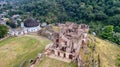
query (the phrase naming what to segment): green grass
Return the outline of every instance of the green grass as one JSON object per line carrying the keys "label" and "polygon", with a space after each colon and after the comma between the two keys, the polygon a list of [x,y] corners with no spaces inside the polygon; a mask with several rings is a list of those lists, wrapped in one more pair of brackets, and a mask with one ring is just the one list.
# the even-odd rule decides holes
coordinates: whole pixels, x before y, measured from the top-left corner
{"label": "green grass", "polygon": [[[36,58],[38,53],[42,52],[47,44],[51,43],[51,41],[43,37],[34,35],[35,36],[31,35],[27,35],[27,36],[16,37],[12,37],[5,40],[1,42],[0,43],[0,67],[19,67],[22,62],[25,61],[27,62],[25,64],[24,67],[28,67],[30,60]],[[64,62],[49,58],[44,56],[42,62],[37,63],[36,67],[77,67],[77,64],[75,63],[68,63]]]}
{"label": "green grass", "polygon": [[5,44],[9,43],[13,40],[15,40],[15,37],[11,37],[2,41],[0,41],[0,47],[4,45]]}
{"label": "green grass", "polygon": [[43,57],[42,61],[36,64],[36,67],[77,67],[77,64],[75,63],[68,63],[61,61],[60,61],[46,57]]}
{"label": "green grass", "polygon": [[120,67],[120,55],[119,53],[117,60],[116,59],[117,65],[119,67]]}
{"label": "green grass", "polygon": [[[34,35],[35,36],[31,35],[26,35],[28,36],[12,37],[7,39],[1,42],[0,43],[0,67],[19,67],[22,62],[26,60],[26,63],[24,67],[28,67],[28,65],[30,61],[30,59],[34,59],[37,55],[38,53],[42,52],[47,44],[51,43],[51,41],[43,37]],[[101,67],[118,67],[116,66],[120,67],[120,49],[117,45],[101,39],[97,38],[96,39],[96,50],[95,50],[100,56],[100,63]],[[77,67],[77,64],[75,63],[67,63],[53,59],[49,58],[44,56],[42,61],[37,63],[36,66],[37,67]],[[90,57],[88,56],[83,56],[83,60],[84,58],[85,60]]]}
{"label": "green grass", "polygon": [[42,37],[39,38],[40,40],[37,39],[32,37],[22,36],[24,37],[12,37],[5,40],[1,42],[0,43],[0,67],[19,67],[21,63],[25,60],[27,61],[26,66],[24,67],[27,67],[28,64],[30,59],[34,59],[37,55],[39,53],[43,51],[46,45],[50,43],[51,42],[47,39]]}
{"label": "green grass", "polygon": [[[119,66],[120,67],[120,61],[117,60],[118,59],[118,55],[120,55],[120,47],[117,45],[116,44],[109,42],[110,41],[102,40],[102,39],[96,38],[96,43],[95,44],[96,44],[96,50],[97,52],[100,55],[100,65],[101,65],[101,67],[118,67]],[[116,61],[117,60],[117,61]]]}

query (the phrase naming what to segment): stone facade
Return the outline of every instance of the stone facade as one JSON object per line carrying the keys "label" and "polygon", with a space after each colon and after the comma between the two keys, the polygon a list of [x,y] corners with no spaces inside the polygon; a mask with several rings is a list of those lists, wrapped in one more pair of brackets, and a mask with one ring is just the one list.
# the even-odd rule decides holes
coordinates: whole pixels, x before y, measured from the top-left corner
{"label": "stone facade", "polygon": [[84,48],[85,50],[84,49],[85,54],[87,52],[85,48],[86,48],[87,44],[87,34],[89,30],[89,26],[88,26],[84,24],[80,24],[80,25],[68,22],[69,23],[63,24],[59,24],[60,31],[56,37],[54,37],[53,42],[54,42],[52,46],[48,47],[47,51],[50,52],[51,50],[51,54],[53,54],[58,57],[69,59],[73,60],[73,61],[78,59],[79,55],[80,48]]}

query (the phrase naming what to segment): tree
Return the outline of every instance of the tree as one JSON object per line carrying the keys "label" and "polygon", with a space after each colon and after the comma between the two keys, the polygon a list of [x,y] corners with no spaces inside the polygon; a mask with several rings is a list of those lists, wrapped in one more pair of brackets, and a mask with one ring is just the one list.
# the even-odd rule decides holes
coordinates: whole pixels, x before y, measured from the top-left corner
{"label": "tree", "polygon": [[[98,36],[109,40],[114,42],[118,43],[120,37],[113,36],[113,32],[118,33],[120,33],[120,0],[20,0],[19,1],[19,3],[15,2],[19,0],[15,0],[12,0],[14,3],[13,5],[6,5],[6,7],[2,9],[1,9],[0,13],[4,12],[6,10],[11,10],[8,13],[8,15],[9,17],[13,15],[14,14],[19,14],[23,16],[23,17],[21,18],[26,19],[28,15],[28,11],[31,17],[34,17],[38,19],[42,23],[46,22],[47,23],[53,23],[60,22],[62,23],[68,21],[74,22],[79,24],[80,23],[84,23],[89,24],[91,28],[90,32],[96,32]],[[14,28],[17,26],[9,21],[9,25]],[[18,8],[12,7],[16,5],[17,6],[21,8]],[[11,2],[11,0],[8,0],[9,1]],[[114,26],[114,27],[114,31],[113,28],[113,27]],[[114,38],[116,37],[116,39]]]}
{"label": "tree", "polygon": [[120,14],[116,15],[112,17],[111,16],[108,20],[108,23],[115,26],[120,26],[120,15],[118,15]]}
{"label": "tree", "polygon": [[107,19],[107,15],[106,14],[102,12],[99,12],[95,14],[95,20],[98,20],[99,21]]}
{"label": "tree", "polygon": [[120,27],[118,26],[117,25],[114,29],[115,32],[119,32],[120,34]]}
{"label": "tree", "polygon": [[0,25],[0,38],[3,38],[6,34],[7,36],[8,31],[8,27],[4,25]]}
{"label": "tree", "polygon": [[114,26],[110,25],[106,26],[105,26],[102,31],[101,36],[102,38],[111,40],[112,36],[113,36]]}
{"label": "tree", "polygon": [[118,44],[119,46],[120,44],[120,33],[115,33],[114,32],[112,41]]}
{"label": "tree", "polygon": [[18,26],[10,20],[11,21],[6,22],[6,24],[12,28],[16,28]]}

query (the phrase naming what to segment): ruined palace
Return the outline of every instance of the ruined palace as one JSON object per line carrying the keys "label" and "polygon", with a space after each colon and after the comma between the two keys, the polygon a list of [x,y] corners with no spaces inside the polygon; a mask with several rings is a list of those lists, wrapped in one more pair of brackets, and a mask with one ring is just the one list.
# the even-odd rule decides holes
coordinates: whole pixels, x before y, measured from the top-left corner
{"label": "ruined palace", "polygon": [[80,50],[81,48],[84,49],[84,53],[87,53],[87,48],[86,50],[87,46],[87,41],[88,37],[87,39],[87,34],[89,30],[89,26],[88,26],[84,24],[77,24],[68,22],[65,24],[60,24],[58,25],[60,30],[59,32],[54,34],[55,33],[51,34],[54,36],[53,43],[54,44],[49,44],[51,45],[47,46],[46,50],[46,54],[51,55],[52,55],[66,59],[68,59],[72,61],[80,59],[79,52],[80,54]]}

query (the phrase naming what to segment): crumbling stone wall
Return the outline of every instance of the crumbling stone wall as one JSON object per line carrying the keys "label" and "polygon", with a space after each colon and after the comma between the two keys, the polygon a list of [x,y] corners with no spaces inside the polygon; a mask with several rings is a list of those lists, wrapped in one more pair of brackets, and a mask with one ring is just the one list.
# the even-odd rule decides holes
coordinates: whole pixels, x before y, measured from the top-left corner
{"label": "crumbling stone wall", "polygon": [[53,42],[53,44],[49,47],[48,48],[46,51],[46,55],[48,51],[49,54],[52,54],[58,57],[61,57],[65,59],[69,59],[73,61],[78,61],[78,66],[82,65],[82,63],[83,63],[79,53],[80,53],[80,49],[84,49],[84,53],[87,53],[87,43],[88,39],[87,34],[89,30],[89,26],[88,26],[84,24],[77,24],[69,22],[65,23],[67,24],[58,24],[58,26],[60,30],[61,31],[57,32],[54,31],[50,28],[44,29],[46,30],[41,30],[39,33],[44,35],[48,35],[46,37],[52,40]]}

